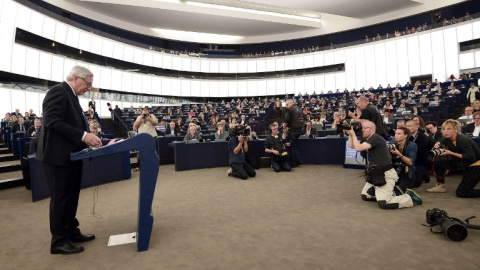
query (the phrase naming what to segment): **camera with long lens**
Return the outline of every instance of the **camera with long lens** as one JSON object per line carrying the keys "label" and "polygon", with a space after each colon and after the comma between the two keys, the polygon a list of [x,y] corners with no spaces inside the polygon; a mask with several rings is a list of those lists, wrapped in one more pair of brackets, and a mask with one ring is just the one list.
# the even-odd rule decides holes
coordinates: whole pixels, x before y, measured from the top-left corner
{"label": "camera with long lens", "polygon": [[429,151],[429,155],[432,157],[437,157],[444,153],[446,149],[447,151],[448,149],[448,148],[444,146],[442,148],[442,144],[439,148],[433,148],[433,149]]}
{"label": "camera with long lens", "polygon": [[453,241],[463,241],[468,235],[468,231],[466,225],[477,230],[479,226],[473,225],[469,225],[468,221],[470,218],[466,220],[467,225],[460,220],[455,218],[449,217],[446,211],[436,208],[435,208],[431,210],[430,209],[426,211],[426,222],[432,227],[436,226],[440,226],[442,230],[447,238]]}
{"label": "camera with long lens", "polygon": [[349,130],[353,129],[356,132],[358,132],[362,130],[362,126],[360,122],[353,122],[349,124],[348,122],[344,122],[343,121],[342,126],[344,130]]}
{"label": "camera with long lens", "polygon": [[389,151],[394,150],[399,148],[399,146],[397,142],[390,142],[392,143],[387,143],[387,147]]}
{"label": "camera with long lens", "polygon": [[235,127],[230,130],[230,132],[229,136],[232,137],[242,136],[247,137],[250,135],[250,128],[246,128],[245,126],[241,125],[236,125]]}

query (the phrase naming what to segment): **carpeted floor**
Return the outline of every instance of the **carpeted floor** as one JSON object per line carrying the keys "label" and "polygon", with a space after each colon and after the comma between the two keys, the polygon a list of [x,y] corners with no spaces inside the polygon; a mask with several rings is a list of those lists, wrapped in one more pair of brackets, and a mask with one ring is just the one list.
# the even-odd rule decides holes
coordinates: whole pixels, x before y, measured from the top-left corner
{"label": "carpeted floor", "polygon": [[[433,234],[424,226],[426,210],[436,207],[446,210],[450,216],[462,219],[474,215],[480,216],[479,199],[463,199],[455,197],[454,191],[460,180],[458,175],[447,178],[448,194],[427,194],[424,189],[434,184],[425,184],[417,190],[424,200],[424,205],[406,209],[382,210],[373,202],[365,202],[360,199],[360,191],[364,184],[361,170],[344,169],[340,166],[318,165],[304,165],[289,173],[275,173],[269,169],[258,169],[256,178],[244,181],[225,176],[228,168],[220,168],[175,172],[173,164],[160,167],[153,208],[154,224],[149,250],[138,254],[135,244],[107,247],[109,236],[136,231],[138,194],[138,173],[133,173],[132,179],[99,186],[95,212],[101,219],[92,215],[95,187],[81,191],[78,215],[83,233],[95,233],[97,240],[84,244],[85,252],[68,256],[49,254],[48,199],[32,203],[29,191],[21,187],[0,191],[0,240],[0,269],[480,269],[478,250],[480,246],[480,231],[470,230],[467,239],[462,242],[451,242],[442,234]],[[472,224],[480,224],[480,219],[472,219]]]}

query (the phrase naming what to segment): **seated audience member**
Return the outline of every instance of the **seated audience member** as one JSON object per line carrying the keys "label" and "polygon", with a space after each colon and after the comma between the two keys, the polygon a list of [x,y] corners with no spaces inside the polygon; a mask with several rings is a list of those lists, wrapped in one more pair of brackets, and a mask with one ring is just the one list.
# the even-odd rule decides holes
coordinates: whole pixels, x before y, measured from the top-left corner
{"label": "seated audience member", "polygon": [[19,116],[18,118],[18,122],[12,125],[12,129],[11,132],[14,133],[21,131],[23,131],[27,132],[28,126],[26,126],[23,116]]}
{"label": "seated audience member", "polygon": [[174,121],[172,121],[168,124],[170,125],[166,128],[166,132],[165,133],[166,135],[170,135],[179,136],[180,132],[180,130],[176,125]]}
{"label": "seated audience member", "polygon": [[225,131],[225,129],[222,123],[218,123],[217,126],[217,131],[215,133],[215,140],[220,139],[226,139],[229,135],[227,131]]}
{"label": "seated audience member", "polygon": [[462,92],[459,90],[455,88],[457,87],[453,86],[452,85],[452,89],[446,92],[448,93],[445,94],[450,95],[459,94]]}
{"label": "seated audience member", "polygon": [[344,121],[348,121],[346,120],[342,120],[339,116],[335,116],[334,119],[334,121],[332,123],[332,129],[336,130],[335,131],[335,135],[339,135],[339,133],[342,137],[344,133],[343,131],[344,127],[343,129],[342,122]]}
{"label": "seated audience member", "polygon": [[[475,100],[472,106],[473,108],[473,113],[480,111],[480,102],[479,100]],[[13,115],[12,117],[12,122],[13,120]]]}
{"label": "seated audience member", "polygon": [[398,195],[405,193],[407,189],[411,189],[414,184],[415,161],[417,156],[417,146],[415,143],[408,140],[410,133],[409,129],[405,127],[400,127],[395,132],[395,141],[398,146],[391,150],[390,151],[392,158],[392,164],[396,171],[398,175],[399,179],[397,182],[398,188],[402,191],[397,194]]}
{"label": "seated audience member", "polygon": [[310,138],[315,138],[317,133],[317,129],[312,127],[312,123],[309,119],[307,122],[306,120],[306,126],[302,129],[302,133],[301,136],[304,136]]}
{"label": "seated audience member", "polygon": [[470,86],[469,90],[468,90],[466,98],[469,100],[470,104],[473,104],[476,99],[477,99],[476,96],[479,91],[478,87],[476,87],[474,83],[471,83]]}
{"label": "seated audience member", "polygon": [[316,114],[318,115],[315,115],[314,119],[312,120],[312,124],[317,125],[323,125],[323,124],[320,120],[320,115]]}
{"label": "seated audience member", "polygon": [[203,112],[199,114],[199,118],[198,121],[200,125],[205,126],[207,125],[207,122],[206,122],[204,113]]}
{"label": "seated audience member", "polygon": [[[230,168],[227,173],[228,176],[232,176],[246,181],[249,177],[255,177],[256,173],[250,164],[246,163],[245,157],[245,153],[247,153],[249,148],[248,145],[248,138],[241,135],[235,135],[231,137],[228,143],[229,161]],[[240,129],[240,125],[236,125],[235,130]],[[232,133],[236,134],[236,132]]]}
{"label": "seated audience member", "polygon": [[7,123],[12,121],[11,115],[8,111],[5,115],[5,118],[2,119],[2,122],[7,122]]}
{"label": "seated audience member", "polygon": [[193,141],[200,141],[202,138],[200,134],[200,133],[197,132],[197,126],[194,124],[190,124],[188,128],[187,134],[185,136],[183,140],[184,142]]}
{"label": "seated audience member", "polygon": [[245,114],[241,115],[239,122],[239,124],[243,125],[247,125],[248,123],[248,122],[245,115],[243,115]]}
{"label": "seated audience member", "polygon": [[416,116],[418,116],[420,112],[418,111],[418,107],[419,106],[415,105],[413,106],[412,107],[412,114]]}
{"label": "seated audience member", "polygon": [[414,105],[417,103],[411,98],[413,97],[408,97],[406,102],[405,103],[409,105]]}
{"label": "seated audience member", "polygon": [[167,127],[166,129],[166,123],[164,119],[162,119],[155,127],[156,130],[158,135],[163,135],[166,131]]}
{"label": "seated audience member", "polygon": [[384,112],[383,121],[385,124],[389,124],[394,122],[394,117],[390,111],[390,109],[384,109]]}
{"label": "seated audience member", "polygon": [[18,119],[18,117],[23,115],[20,113],[18,107],[16,110],[15,108],[15,111],[11,113],[11,115],[15,115]]}
{"label": "seated audience member", "polygon": [[35,118],[34,123],[34,125],[29,128],[27,134],[28,137],[34,137],[38,134],[40,133],[41,127],[41,122],[39,118]]}
{"label": "seated audience member", "polygon": [[281,138],[278,133],[278,125],[272,124],[270,126],[271,131],[271,135],[266,138],[265,143],[265,152],[270,154],[270,161],[272,167],[275,172],[286,171],[291,171],[291,167],[288,161],[288,157],[289,153],[286,148],[286,141]]}
{"label": "seated audience member", "polygon": [[468,134],[472,134],[473,137],[479,137],[480,135],[480,112],[476,112],[473,116],[473,120],[474,122],[467,125],[465,129],[465,133]]}
{"label": "seated audience member", "polygon": [[464,115],[458,118],[459,120],[468,119],[473,119],[473,107],[469,106],[465,107],[464,111]]}
{"label": "seated audience member", "polygon": [[383,108],[386,109],[393,110],[393,105],[391,105],[390,101],[386,101],[386,102]]}
{"label": "seated audience member", "polygon": [[426,95],[422,95],[419,101],[420,104],[427,104],[427,105],[429,104],[429,100]]}
{"label": "seated audience member", "polygon": [[442,124],[442,133],[445,138],[440,142],[436,143],[435,148],[438,148],[444,145],[444,150],[441,156],[450,156],[452,160],[444,162],[435,162],[434,171],[437,179],[437,183],[435,187],[426,190],[427,192],[438,193],[446,193],[445,180],[446,172],[453,166],[461,167],[465,170],[463,174],[462,179],[456,191],[456,196],[464,198],[469,198],[480,197],[480,189],[475,189],[475,188],[480,180],[480,149],[473,139],[465,135],[461,134],[461,125],[457,120],[449,119]]}
{"label": "seated audience member", "polygon": [[423,132],[424,132],[425,123],[422,117],[416,115],[411,117],[411,120],[416,121],[419,125],[420,130]]}

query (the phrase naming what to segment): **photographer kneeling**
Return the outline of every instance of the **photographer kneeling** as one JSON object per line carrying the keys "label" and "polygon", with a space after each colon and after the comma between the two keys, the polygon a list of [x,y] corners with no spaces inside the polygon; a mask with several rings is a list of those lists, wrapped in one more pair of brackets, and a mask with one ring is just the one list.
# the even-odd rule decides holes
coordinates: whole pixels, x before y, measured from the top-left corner
{"label": "photographer kneeling", "polygon": [[480,149],[473,139],[467,136],[461,134],[461,125],[457,120],[449,119],[442,124],[442,131],[444,138],[441,142],[437,142],[431,152],[433,155],[443,157],[450,157],[452,158],[451,162],[436,162],[435,164],[434,171],[437,178],[437,184],[434,188],[427,189],[427,192],[442,193],[446,192],[445,183],[445,176],[447,171],[453,163],[460,168],[465,168],[461,182],[457,188],[456,193],[457,197],[467,198],[480,197],[480,189],[474,189],[480,180]]}
{"label": "photographer kneeling", "polygon": [[248,152],[248,145],[249,127],[246,128],[241,125],[238,125],[232,128],[232,132],[230,135],[230,139],[228,144],[229,156],[229,162],[230,168],[226,175],[239,178],[245,180],[249,177],[255,177],[256,173],[254,169],[245,161],[245,153]]}
{"label": "photographer kneeling", "polygon": [[291,171],[291,167],[288,161],[289,153],[286,149],[285,140],[283,140],[281,136],[278,135],[278,125],[272,123],[270,126],[271,131],[271,135],[266,138],[265,143],[265,152],[270,154],[270,160],[272,168],[275,172],[286,171]]}
{"label": "photographer kneeling", "polygon": [[421,198],[412,190],[408,189],[405,195],[395,196],[393,190],[398,177],[396,172],[393,168],[389,157],[388,148],[385,140],[379,135],[375,133],[376,127],[374,123],[370,121],[365,121],[361,123],[362,127],[362,136],[365,142],[360,143],[357,138],[353,129],[349,126],[345,132],[349,135],[348,142],[349,147],[359,152],[368,150],[369,162],[366,168],[366,183],[361,193],[363,200],[370,201],[377,201],[378,206],[383,209],[393,209],[409,207],[422,204]]}
{"label": "photographer kneeling", "polygon": [[410,130],[404,127],[401,127],[395,130],[395,141],[387,145],[392,155],[392,164],[399,177],[398,183],[397,187],[401,190],[396,189],[395,191],[398,196],[406,192],[407,189],[411,189],[414,183],[415,169],[415,162],[417,154],[417,146],[414,142],[410,142],[408,139],[410,135]]}

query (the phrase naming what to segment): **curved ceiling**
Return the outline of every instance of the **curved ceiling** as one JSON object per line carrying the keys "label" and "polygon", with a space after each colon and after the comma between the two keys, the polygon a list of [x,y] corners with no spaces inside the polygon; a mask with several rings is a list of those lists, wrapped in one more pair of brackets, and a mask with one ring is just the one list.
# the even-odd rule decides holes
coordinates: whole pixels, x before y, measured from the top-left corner
{"label": "curved ceiling", "polygon": [[331,1],[309,0],[251,0],[247,1],[225,0],[72,0],[47,0],[45,1],[71,12],[105,23],[144,34],[176,40],[205,43],[234,44],[257,43],[293,39],[330,33],[378,23],[416,14],[461,2],[466,0],[341,0]]}

